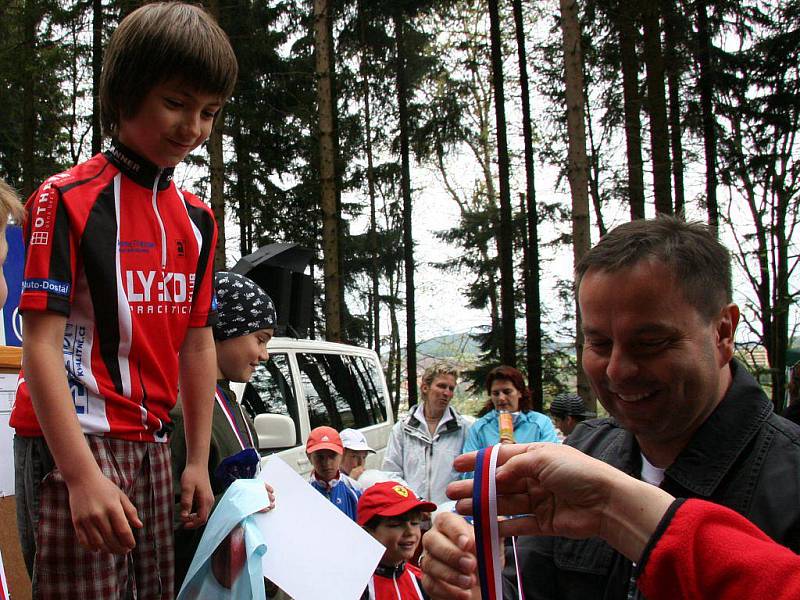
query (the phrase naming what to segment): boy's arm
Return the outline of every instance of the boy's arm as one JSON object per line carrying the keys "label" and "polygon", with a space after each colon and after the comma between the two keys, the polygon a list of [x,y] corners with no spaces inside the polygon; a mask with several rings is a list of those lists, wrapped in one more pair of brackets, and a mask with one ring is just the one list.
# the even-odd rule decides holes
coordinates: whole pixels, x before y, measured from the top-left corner
{"label": "boy's arm", "polygon": [[142,528],[136,509],[125,494],[109,479],[103,475],[87,444],[76,415],[67,381],[62,350],[66,317],[57,313],[28,311],[23,314],[24,341],[23,350],[23,368],[33,407],[48,447],[68,489],[71,517],[79,543],[91,550],[121,554],[128,553],[135,545],[131,526]]}
{"label": "boy's arm", "polygon": [[211,327],[189,327],[179,355],[180,371],[179,380],[184,422],[184,430],[186,441],[186,463],[181,480],[181,507],[180,518],[186,528],[196,528],[206,523],[214,498],[209,480],[208,462],[216,371],[216,356]]}

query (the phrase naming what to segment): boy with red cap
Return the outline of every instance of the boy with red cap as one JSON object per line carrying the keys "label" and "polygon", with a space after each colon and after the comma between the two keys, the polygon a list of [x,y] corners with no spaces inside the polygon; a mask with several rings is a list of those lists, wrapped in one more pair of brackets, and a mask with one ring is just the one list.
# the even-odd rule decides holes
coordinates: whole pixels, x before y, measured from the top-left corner
{"label": "boy with red cap", "polygon": [[424,512],[434,512],[437,507],[434,503],[421,501],[411,489],[394,481],[376,483],[364,492],[358,504],[357,523],[387,548],[361,600],[380,600],[389,598],[399,600],[420,600],[429,598],[422,586],[422,572],[410,562],[421,539],[420,523]]}
{"label": "boy with red cap", "polygon": [[306,452],[313,469],[309,480],[311,484],[315,488],[350,518],[356,521],[356,510],[361,493],[356,483],[346,475],[340,471],[340,467],[344,450],[340,436],[336,430],[327,426],[320,426],[311,431],[306,443]]}

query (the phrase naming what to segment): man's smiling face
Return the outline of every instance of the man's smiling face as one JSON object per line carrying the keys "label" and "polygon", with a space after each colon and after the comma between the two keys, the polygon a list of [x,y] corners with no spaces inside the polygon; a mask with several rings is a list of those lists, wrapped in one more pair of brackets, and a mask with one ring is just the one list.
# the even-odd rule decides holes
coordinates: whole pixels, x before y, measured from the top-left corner
{"label": "man's smiling face", "polygon": [[680,284],[666,264],[655,260],[644,260],[631,267],[609,272],[591,268],[582,278],[578,293],[585,341],[582,365],[602,405],[622,426],[636,435],[641,444],[675,445],[679,451],[714,409],[725,393],[727,384],[723,371],[731,357],[738,311],[734,305],[725,306],[713,320],[704,319],[696,308],[687,302]]}

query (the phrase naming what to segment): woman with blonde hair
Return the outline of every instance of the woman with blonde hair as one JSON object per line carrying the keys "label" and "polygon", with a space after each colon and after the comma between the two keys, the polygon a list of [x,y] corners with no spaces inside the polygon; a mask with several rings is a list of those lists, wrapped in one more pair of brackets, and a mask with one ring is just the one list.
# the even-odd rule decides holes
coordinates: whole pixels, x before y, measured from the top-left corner
{"label": "woman with blonde hair", "polygon": [[385,454],[382,470],[398,475],[420,496],[437,504],[448,501],[444,490],[449,483],[457,479],[459,474],[453,469],[453,461],[461,452],[466,436],[467,422],[450,404],[454,393],[458,372],[452,367],[443,363],[438,363],[426,368],[420,384],[421,403],[411,409],[408,415],[398,421],[393,428]]}

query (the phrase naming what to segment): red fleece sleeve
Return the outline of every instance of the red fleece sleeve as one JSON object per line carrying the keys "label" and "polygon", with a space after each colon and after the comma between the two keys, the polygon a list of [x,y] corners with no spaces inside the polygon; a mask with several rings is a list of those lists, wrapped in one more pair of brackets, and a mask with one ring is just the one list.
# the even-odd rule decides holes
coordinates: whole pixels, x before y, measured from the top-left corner
{"label": "red fleece sleeve", "polygon": [[787,548],[773,541],[754,525],[737,513],[724,507],[700,500],[688,500],[679,507],[649,556],[638,581],[639,588],[649,600],[674,600],[684,598],[724,600],[739,600],[743,598],[757,598],[775,600],[797,600],[800,596],[800,557]]}

